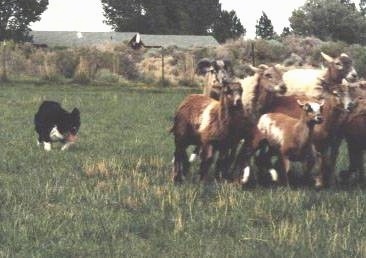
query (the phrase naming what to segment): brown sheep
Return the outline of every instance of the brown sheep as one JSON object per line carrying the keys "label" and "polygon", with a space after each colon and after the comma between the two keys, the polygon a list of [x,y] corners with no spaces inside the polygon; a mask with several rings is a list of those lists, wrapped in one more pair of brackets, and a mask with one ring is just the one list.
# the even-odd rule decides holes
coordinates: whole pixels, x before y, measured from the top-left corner
{"label": "brown sheep", "polygon": [[205,80],[204,85],[203,94],[212,98],[219,100],[222,85],[224,80],[228,81],[229,79],[233,77],[233,71],[232,66],[230,61],[228,60],[219,59],[211,60],[207,58],[203,58],[197,63],[196,70],[196,74],[199,75],[205,76]]}
{"label": "brown sheep", "polygon": [[[354,105],[353,101],[350,101],[347,94],[341,95],[324,91],[322,95],[325,101],[323,109],[324,122],[315,126],[313,139],[316,150],[321,154],[320,173],[315,178],[315,184],[318,188],[331,185],[333,179],[335,162],[331,162],[337,154],[335,145],[337,145],[340,137],[340,128],[344,121],[343,117]],[[292,96],[279,96],[275,98],[270,108],[265,111],[268,112],[282,113],[290,116],[294,118],[301,118],[302,110],[297,104],[297,99],[304,101],[310,101],[313,99],[306,96],[298,96],[294,95]]]}
{"label": "brown sheep", "polygon": [[348,171],[342,171],[340,174],[343,180],[349,180],[349,178],[353,173],[357,178],[357,182],[361,184],[365,184],[365,177],[364,160],[363,156],[366,149],[366,81],[360,81],[352,84],[348,84],[351,96],[351,98],[357,98],[357,104],[353,111],[349,113],[345,120],[344,125],[341,130],[342,134],[346,141],[348,150],[349,160],[349,164]]}
{"label": "brown sheep", "polygon": [[174,119],[174,124],[171,131],[174,135],[175,141],[174,161],[173,172],[173,182],[183,182],[183,177],[187,174],[189,167],[189,162],[186,152],[187,146],[194,145],[199,147],[201,160],[200,169],[200,180],[206,180],[208,175],[208,171],[213,159],[214,152],[226,153],[229,148],[237,143],[243,136],[245,130],[244,115],[241,102],[242,89],[240,83],[224,83],[221,91],[220,100],[218,101],[202,94],[194,94],[190,95],[181,103],[176,112]]}
{"label": "brown sheep", "polygon": [[[313,144],[314,125],[322,123],[323,119],[322,114],[322,107],[324,104],[324,99],[321,104],[314,102],[304,102],[304,103],[297,99],[296,101],[298,105],[302,110],[300,118],[298,119],[289,116],[282,113],[268,113],[261,116],[258,122],[258,130],[254,142],[259,142],[264,139],[268,141],[270,147],[277,150],[279,154],[281,163],[280,172],[280,180],[281,184],[288,185],[288,174],[290,170],[290,162],[295,161],[303,162],[306,166],[307,174],[309,174],[316,163],[317,163],[318,155]],[[246,183],[248,176],[244,172],[242,183]]]}
{"label": "brown sheep", "polygon": [[327,69],[293,69],[288,71],[283,74],[283,79],[288,89],[288,95],[292,95],[305,94],[310,97],[315,97],[317,98],[321,96],[323,91],[330,91],[328,90],[336,85],[341,84],[343,79],[345,79],[350,82],[356,81],[357,77],[357,73],[354,67],[353,67],[351,58],[347,54],[343,53],[338,57],[334,58],[331,57],[322,52],[321,53],[322,56],[327,63]]}

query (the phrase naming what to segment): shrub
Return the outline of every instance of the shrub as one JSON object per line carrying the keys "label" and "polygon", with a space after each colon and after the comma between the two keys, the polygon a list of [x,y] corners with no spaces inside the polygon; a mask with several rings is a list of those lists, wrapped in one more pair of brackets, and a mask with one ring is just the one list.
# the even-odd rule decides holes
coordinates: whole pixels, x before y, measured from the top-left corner
{"label": "shrub", "polygon": [[366,47],[356,44],[355,45],[351,45],[348,49],[348,51],[354,61],[354,65],[360,77],[366,78]]}
{"label": "shrub", "polygon": [[275,40],[268,40],[270,41],[260,39],[255,41],[255,54],[256,64],[267,63],[275,63],[282,62],[289,53],[288,49],[280,42]]}
{"label": "shrub", "polygon": [[67,78],[71,78],[74,76],[77,66],[79,62],[79,59],[77,55],[75,55],[75,52],[70,50],[62,50],[60,51],[56,51],[56,56],[55,60],[56,66],[60,74],[61,74]]}
{"label": "shrub", "polygon": [[106,69],[100,69],[96,74],[95,79],[96,81],[108,83],[117,83],[119,81],[119,77],[118,75],[111,72],[110,70]]}

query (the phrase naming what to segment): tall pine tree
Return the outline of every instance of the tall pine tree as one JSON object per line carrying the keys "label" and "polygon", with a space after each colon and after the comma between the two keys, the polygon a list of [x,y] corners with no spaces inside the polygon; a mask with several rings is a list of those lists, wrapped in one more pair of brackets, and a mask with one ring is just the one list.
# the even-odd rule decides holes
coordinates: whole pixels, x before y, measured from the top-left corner
{"label": "tall pine tree", "polygon": [[213,28],[213,32],[216,39],[221,43],[225,42],[226,39],[235,39],[240,37],[241,36],[245,35],[246,31],[245,29],[240,22],[239,18],[237,17],[235,12],[233,11],[228,12],[228,11],[223,10],[220,15],[220,16],[216,21]]}
{"label": "tall pine tree", "polygon": [[262,11],[262,15],[257,23],[256,28],[256,36],[257,36],[263,39],[273,39],[275,35],[273,26],[271,21],[268,17],[265,12]]}

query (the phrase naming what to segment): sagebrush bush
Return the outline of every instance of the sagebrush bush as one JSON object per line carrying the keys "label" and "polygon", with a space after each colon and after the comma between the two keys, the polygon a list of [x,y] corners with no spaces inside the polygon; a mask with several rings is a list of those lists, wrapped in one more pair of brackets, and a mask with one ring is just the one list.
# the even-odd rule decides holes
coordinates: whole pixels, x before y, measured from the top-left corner
{"label": "sagebrush bush", "polygon": [[119,76],[116,74],[111,72],[110,70],[106,69],[103,68],[103,69],[98,70],[96,74],[95,79],[97,82],[112,83],[117,83],[119,80]]}
{"label": "sagebrush bush", "polygon": [[255,41],[255,54],[256,64],[269,63],[278,63],[281,59],[281,62],[290,54],[288,50],[281,42],[274,40],[264,40],[260,39]]}
{"label": "sagebrush bush", "polygon": [[74,51],[70,50],[66,50],[56,51],[56,61],[55,59],[57,69],[61,74],[67,78],[73,78],[74,75],[78,64],[79,63],[79,59],[77,55],[75,55]]}

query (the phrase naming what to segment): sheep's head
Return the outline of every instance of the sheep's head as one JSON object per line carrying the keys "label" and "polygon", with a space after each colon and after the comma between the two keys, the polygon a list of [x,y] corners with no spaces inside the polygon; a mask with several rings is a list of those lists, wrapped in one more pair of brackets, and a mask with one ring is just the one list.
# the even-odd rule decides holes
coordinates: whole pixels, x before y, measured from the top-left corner
{"label": "sheep's head", "polygon": [[356,81],[356,80],[358,76],[357,72],[353,66],[352,61],[352,60],[347,54],[343,53],[338,57],[334,58],[322,52],[321,53],[322,57],[324,58],[327,63],[328,67],[328,71],[330,78],[328,79],[332,82],[337,83],[341,83],[342,79],[346,79],[347,81],[352,82]]}
{"label": "sheep's head", "polygon": [[236,82],[230,82],[224,81],[223,83],[221,95],[221,98],[224,98],[227,104],[232,107],[241,107],[242,104],[241,99],[243,91],[240,83]]}
{"label": "sheep's head", "polygon": [[366,93],[363,89],[366,89],[366,81],[359,81],[351,83],[349,82],[345,79],[342,79],[342,84],[338,85],[337,86],[332,92],[339,100],[341,107],[347,111],[352,111],[356,106],[359,100],[365,97]]}
{"label": "sheep's head", "polygon": [[251,69],[257,74],[258,78],[258,85],[263,88],[267,91],[282,94],[286,93],[287,89],[287,88],[284,83],[282,77],[283,73],[277,68],[273,66],[268,66],[263,64],[257,67],[250,66]]}
{"label": "sheep's head", "polygon": [[206,58],[202,58],[197,64],[196,70],[196,74],[206,76],[204,75],[210,74],[208,75],[213,75],[212,84],[215,85],[222,85],[222,84],[224,80],[228,80],[233,77],[233,71],[231,63],[229,60],[221,60],[223,59],[211,60]]}
{"label": "sheep's head", "polygon": [[298,105],[304,110],[306,119],[306,123],[314,125],[315,124],[319,124],[323,122],[323,115],[322,117],[323,106],[325,102],[324,99],[319,103],[310,101],[304,102],[297,100]]}

